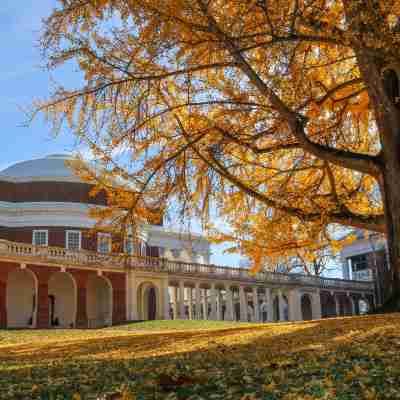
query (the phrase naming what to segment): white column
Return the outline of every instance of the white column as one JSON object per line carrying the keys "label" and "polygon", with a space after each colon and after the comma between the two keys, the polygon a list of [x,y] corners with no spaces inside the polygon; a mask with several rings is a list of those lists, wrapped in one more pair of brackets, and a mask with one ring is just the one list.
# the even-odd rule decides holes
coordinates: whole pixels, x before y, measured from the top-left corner
{"label": "white column", "polygon": [[254,322],[260,322],[260,308],[258,294],[258,289],[257,287],[253,287],[253,299],[254,317]]}
{"label": "white column", "polygon": [[205,287],[203,290],[203,318],[204,320],[208,320],[208,303],[207,294],[207,290]]}
{"label": "white column", "polygon": [[299,290],[297,289],[291,289],[288,296],[289,316],[289,320],[292,321],[300,321],[304,318],[302,317],[301,302],[301,294]]}
{"label": "white column", "polygon": [[246,294],[243,286],[240,286],[239,289],[240,312],[240,321],[243,322],[248,322],[248,304]]}
{"label": "white column", "polygon": [[138,320],[137,298],[136,287],[135,276],[134,271],[128,271],[126,278],[126,297],[127,311],[126,316],[128,321]]}
{"label": "white column", "polygon": [[284,309],[285,311],[284,305],[285,301],[284,301],[282,292],[280,289],[278,292],[278,296],[279,312],[279,316],[278,320],[281,321],[285,321],[285,316]]}
{"label": "white column", "polygon": [[216,312],[217,320],[220,321],[222,320],[222,314],[223,300],[222,293],[220,289],[217,289],[216,298]]}
{"label": "white column", "polygon": [[189,315],[189,319],[192,320],[194,319],[193,306],[193,288],[191,287],[187,289],[188,295],[188,305]]}
{"label": "white column", "polygon": [[172,289],[172,303],[173,315],[173,319],[175,320],[179,318],[178,311],[178,288],[175,286],[173,286]]}
{"label": "white column", "polygon": [[320,291],[318,288],[315,293],[312,294],[312,318],[313,320],[317,319],[321,319],[322,317],[321,298]]}
{"label": "white column", "polygon": [[211,312],[210,319],[212,320],[216,320],[217,318],[217,307],[216,294],[216,290],[214,282],[211,286],[210,294]]}
{"label": "white column", "polygon": [[201,284],[197,283],[195,285],[195,315],[197,320],[200,320],[201,318],[201,296],[200,285]]}
{"label": "white column", "polygon": [[271,291],[271,288],[265,288],[265,296],[267,304],[267,319],[269,322],[273,322],[274,318],[273,299]]}
{"label": "white column", "polygon": [[335,293],[334,295],[335,304],[336,316],[339,317],[340,315],[340,304],[338,296]]}
{"label": "white column", "polygon": [[185,310],[185,302],[184,289],[185,289],[183,281],[179,281],[179,318],[182,319],[186,319]]}
{"label": "white column", "polygon": [[234,316],[234,312],[233,295],[232,291],[229,285],[225,285],[226,297],[226,306],[224,318],[227,321],[233,321],[235,320]]}
{"label": "white column", "polygon": [[170,305],[169,288],[169,284],[167,279],[164,283],[163,294],[164,295],[163,298],[164,312],[163,312],[165,321],[166,320],[168,320],[171,318],[170,315]]}
{"label": "white column", "polygon": [[351,311],[352,315],[356,315],[356,309],[354,300],[350,293],[347,293],[347,295],[349,299],[351,306]]}

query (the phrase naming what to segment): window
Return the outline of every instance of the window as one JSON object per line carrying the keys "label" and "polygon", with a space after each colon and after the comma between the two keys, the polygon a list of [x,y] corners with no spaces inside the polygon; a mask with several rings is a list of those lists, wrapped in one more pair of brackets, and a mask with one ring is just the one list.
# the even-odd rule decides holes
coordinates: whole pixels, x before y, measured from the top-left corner
{"label": "window", "polygon": [[361,255],[350,257],[352,269],[353,272],[359,271],[363,270],[368,269],[369,265],[368,264],[367,254],[361,254]]}
{"label": "window", "polygon": [[97,248],[99,253],[110,253],[111,251],[111,235],[107,233],[98,233],[97,238]]}
{"label": "window", "polygon": [[173,258],[178,259],[180,257],[181,253],[181,249],[171,249],[171,252],[173,256]]}
{"label": "window", "polygon": [[81,233],[80,231],[76,231],[68,230],[70,231],[66,231],[66,248],[70,250],[80,250],[81,248]]}
{"label": "window", "polygon": [[32,241],[33,245],[40,246],[48,246],[48,231],[46,230],[34,230],[33,233],[33,237]]}

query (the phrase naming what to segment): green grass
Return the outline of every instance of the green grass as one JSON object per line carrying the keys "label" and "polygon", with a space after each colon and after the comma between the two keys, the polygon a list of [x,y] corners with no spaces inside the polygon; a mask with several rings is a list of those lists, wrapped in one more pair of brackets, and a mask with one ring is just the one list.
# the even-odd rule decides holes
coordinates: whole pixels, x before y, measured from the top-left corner
{"label": "green grass", "polygon": [[123,335],[130,333],[156,332],[190,330],[210,330],[232,328],[250,325],[245,323],[217,321],[206,321],[178,320],[174,321],[162,320],[137,322],[100,329],[14,329],[8,330],[0,329],[0,347],[19,344],[38,343],[41,341],[80,340],[83,338],[88,339]]}
{"label": "green grass", "polygon": [[107,328],[105,329],[110,330],[116,330],[139,331],[158,331],[181,330],[215,329],[233,328],[250,324],[236,322],[216,321],[192,320],[157,320],[155,321],[150,321],[138,322]]}
{"label": "green grass", "polygon": [[96,330],[42,330],[0,331],[0,400],[62,400],[162,400],[206,400],[210,399],[255,400],[357,400],[400,399],[400,314],[388,314],[377,316],[352,317],[294,323],[266,324],[242,324],[207,321],[154,321]]}

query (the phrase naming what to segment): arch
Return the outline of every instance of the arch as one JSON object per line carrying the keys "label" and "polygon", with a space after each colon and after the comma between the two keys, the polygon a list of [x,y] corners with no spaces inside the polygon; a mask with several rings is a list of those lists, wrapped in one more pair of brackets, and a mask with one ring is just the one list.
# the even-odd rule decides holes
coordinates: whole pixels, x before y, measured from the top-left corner
{"label": "arch", "polygon": [[359,314],[362,315],[367,314],[370,309],[370,305],[367,299],[365,298],[359,298],[358,303]]}
{"label": "arch", "polygon": [[312,320],[312,302],[309,294],[303,294],[301,298],[301,304],[302,320]]}
{"label": "arch", "polygon": [[330,293],[326,291],[322,292],[321,290],[321,310],[322,318],[336,317],[336,302],[334,296]]}
{"label": "arch", "polygon": [[7,327],[14,328],[21,328],[36,327],[37,302],[37,298],[38,284],[37,279],[34,273],[28,269],[15,269],[9,273],[7,281],[6,298],[7,322]]}
{"label": "arch", "polygon": [[289,319],[289,302],[287,296],[284,294],[282,294],[281,299],[282,297],[283,305],[282,303],[283,316],[281,316],[281,320],[286,321],[290,320]]}
{"label": "arch", "polygon": [[275,296],[273,300],[273,321],[279,321],[280,319],[279,299],[279,297],[277,296]]}
{"label": "arch", "polygon": [[158,287],[151,282],[143,282],[138,288],[137,293],[138,299],[138,303],[139,319],[144,320],[155,320],[160,313],[160,295]]}
{"label": "arch", "polygon": [[76,283],[72,275],[66,272],[57,272],[52,274],[48,283],[49,309],[49,315],[50,326],[57,327],[70,328],[75,326],[77,306],[77,288]]}
{"label": "arch", "polygon": [[104,276],[93,275],[88,278],[87,287],[87,296],[86,301],[88,321],[89,327],[99,327],[112,325],[113,291],[111,282]]}
{"label": "arch", "polygon": [[342,296],[343,311],[342,315],[346,316],[350,316],[353,315],[353,311],[352,300],[350,297],[351,296],[344,295],[346,296]]}

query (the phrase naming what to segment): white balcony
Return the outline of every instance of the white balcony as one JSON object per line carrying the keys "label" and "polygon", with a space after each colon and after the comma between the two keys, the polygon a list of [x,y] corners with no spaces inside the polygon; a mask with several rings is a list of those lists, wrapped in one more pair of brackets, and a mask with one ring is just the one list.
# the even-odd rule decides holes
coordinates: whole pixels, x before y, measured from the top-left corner
{"label": "white balcony", "polygon": [[72,251],[64,248],[41,246],[8,241],[0,239],[0,259],[23,263],[35,263],[60,266],[117,270],[122,272],[132,270],[165,273],[172,277],[190,277],[204,279],[238,281],[244,284],[249,283],[273,285],[281,287],[286,286],[312,287],[329,290],[373,292],[374,288],[373,282],[340,279],[294,274],[279,273],[268,271],[261,271],[255,274],[251,274],[248,269],[220,266],[209,264],[203,264],[174,261],[163,258],[136,256],[129,256],[121,254],[104,254],[85,250],[77,251]]}

